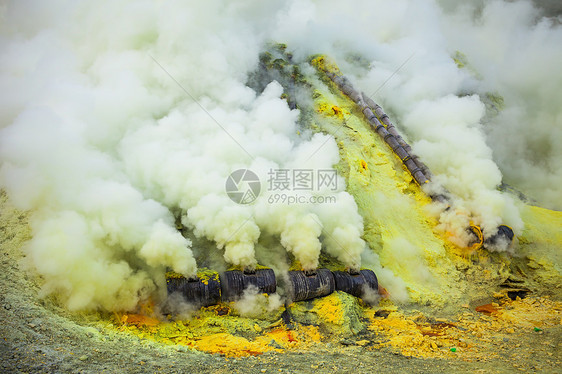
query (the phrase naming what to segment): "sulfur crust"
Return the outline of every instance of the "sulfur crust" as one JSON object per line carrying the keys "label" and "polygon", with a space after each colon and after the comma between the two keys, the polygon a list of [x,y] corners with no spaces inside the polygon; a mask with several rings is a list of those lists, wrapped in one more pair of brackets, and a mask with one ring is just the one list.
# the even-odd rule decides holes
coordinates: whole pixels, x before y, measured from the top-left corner
{"label": "sulfur crust", "polygon": [[[495,268],[482,275],[500,278],[511,261],[510,257],[458,247],[448,241],[446,235],[435,230],[438,223],[424,208],[432,201],[419,187],[398,158],[387,145],[372,129],[353,101],[343,95],[332,81],[325,76],[326,71],[341,76],[338,66],[326,56],[317,56],[311,59],[311,63],[319,72],[320,81],[315,86],[314,102],[317,130],[332,134],[336,140],[340,151],[340,162],[336,167],[347,183],[347,191],[352,194],[364,219],[364,238],[374,252],[378,254],[382,266],[391,270],[405,282],[411,300],[415,302],[437,304],[463,297],[472,288],[458,268],[465,268],[474,258],[485,263],[491,255],[497,263]],[[560,266],[562,242],[562,213],[532,206],[521,205],[522,217],[527,227],[519,240],[518,250],[528,253],[531,259],[536,258],[545,278],[558,280],[562,272]],[[421,280],[415,256],[428,271],[427,276]],[[400,243],[408,247],[405,252],[401,250]]]}
{"label": "sulfur crust", "polygon": [[[346,180],[348,192],[352,194],[364,219],[365,232],[364,236],[372,250],[379,254],[382,265],[391,269],[406,282],[412,297],[416,301],[442,301],[442,292],[446,290],[450,297],[451,290],[447,286],[456,280],[449,275],[453,272],[454,264],[447,251],[452,245],[433,230],[437,222],[424,211],[424,207],[432,201],[421,190],[398,158],[380,137],[375,133],[351,100],[341,94],[333,83],[325,81],[328,86],[323,90],[318,87],[315,102],[315,108],[320,118],[317,122],[321,130],[334,135],[340,150],[341,160],[337,167]],[[404,239],[414,247],[434,275],[430,285],[420,284],[414,276],[415,269],[407,269],[407,265],[389,244],[396,239]],[[331,71],[339,75],[337,65],[322,56],[312,60],[312,65],[323,71]],[[332,107],[339,107],[343,115],[343,120],[333,113]]]}
{"label": "sulfur crust", "polygon": [[[339,146],[341,161],[335,166],[346,181],[347,191],[354,197],[364,221],[364,238],[372,251],[378,255],[382,266],[390,270],[405,282],[410,300],[420,304],[443,305],[447,302],[458,303],[479,295],[474,279],[483,281],[479,292],[491,293],[492,285],[508,277],[512,263],[511,257],[481,250],[469,252],[448,242],[446,237],[435,230],[437,221],[424,210],[431,201],[420,189],[400,161],[370,127],[353,103],[339,92],[334,84],[321,78],[309,77],[314,86],[314,130],[332,134]],[[558,324],[560,304],[543,298],[539,304],[530,299],[513,301],[503,300],[507,308],[498,307],[500,312],[492,322],[493,331],[488,331],[490,320],[467,313],[461,314],[456,324],[472,332],[469,338],[455,327],[433,322],[422,314],[408,315],[398,310],[390,300],[382,300],[377,308],[367,308],[349,295],[337,292],[328,296],[307,302],[294,303],[288,306],[293,316],[313,321],[314,325],[295,323],[290,329],[281,321],[269,321],[238,317],[231,312],[229,303],[201,309],[197,317],[187,320],[154,324],[152,319],[140,320],[133,317],[123,320],[120,329],[139,336],[190,349],[236,357],[289,350],[309,349],[324,340],[356,333],[345,328],[353,323],[351,315],[357,315],[360,326],[366,318],[368,331],[386,336],[386,342],[370,346],[370,350],[388,346],[408,356],[427,357],[447,357],[453,354],[451,347],[474,359],[482,359],[488,355],[483,347],[489,333],[511,334],[512,325],[539,323],[543,326]],[[556,284],[561,279],[562,213],[522,204],[521,211],[526,227],[518,242],[517,251],[529,259],[529,267],[535,269],[542,282]],[[321,56],[312,60],[312,65],[323,71],[339,72],[335,64]],[[388,310],[388,318],[382,318],[375,314],[379,310]],[[429,269],[424,279],[417,273],[421,268]],[[300,270],[300,264],[295,262],[290,270]],[[243,337],[236,332],[245,332]]]}

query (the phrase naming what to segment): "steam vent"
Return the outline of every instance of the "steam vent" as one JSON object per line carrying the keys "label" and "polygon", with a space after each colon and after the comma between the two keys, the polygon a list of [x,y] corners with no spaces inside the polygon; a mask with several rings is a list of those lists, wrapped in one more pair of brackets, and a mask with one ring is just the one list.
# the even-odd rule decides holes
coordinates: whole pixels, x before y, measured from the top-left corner
{"label": "steam vent", "polygon": [[0,5],[0,84],[3,94],[0,124],[0,286],[0,373],[296,373],[559,372],[562,365],[562,130],[562,8],[556,1],[448,1],[294,2],[158,1],[45,2],[7,0]]}

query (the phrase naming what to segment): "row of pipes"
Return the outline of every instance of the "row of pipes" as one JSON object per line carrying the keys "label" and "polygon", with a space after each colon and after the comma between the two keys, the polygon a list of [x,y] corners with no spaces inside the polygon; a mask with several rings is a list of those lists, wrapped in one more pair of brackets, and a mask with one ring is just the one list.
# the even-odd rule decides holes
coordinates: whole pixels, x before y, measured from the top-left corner
{"label": "row of pipes", "polygon": [[[364,269],[357,272],[343,271],[331,271],[327,269],[318,269],[314,272],[290,271],[278,278],[272,269],[259,269],[254,271],[245,271],[233,270],[200,277],[188,278],[177,276],[166,277],[168,294],[179,293],[188,303],[198,306],[208,306],[240,299],[249,287],[255,287],[258,293],[271,294],[277,292],[278,280],[282,284],[289,301],[303,301],[328,295],[335,291],[342,291],[361,298],[368,289],[378,291],[378,279],[372,270]],[[327,77],[346,95],[357,104],[369,123],[401,160],[416,182],[422,186],[431,180],[432,174],[426,165],[413,153],[410,145],[404,140],[380,105],[364,94],[356,91],[345,76],[324,70]],[[501,239],[512,241],[514,237],[513,231],[507,225],[500,225],[496,234],[485,240],[479,227],[473,225],[468,229],[482,245],[485,242],[491,243]],[[441,194],[431,195],[432,200],[448,203],[449,198]]]}
{"label": "row of pipes", "polygon": [[357,104],[376,133],[380,135],[398,157],[399,157],[418,184],[422,185],[429,182],[431,178],[431,174],[427,166],[421,161],[417,155],[413,154],[411,146],[403,139],[382,108],[366,95],[355,90],[346,77],[327,71],[326,74],[336,85],[339,89]]}
{"label": "row of pipes", "polygon": [[[421,186],[427,183],[431,180],[432,175],[428,167],[421,161],[417,155],[413,154],[411,146],[401,137],[396,128],[382,108],[364,93],[360,93],[354,88],[346,77],[328,70],[322,70],[326,75],[338,88],[343,93],[356,103],[376,133],[380,135],[393,151],[401,160],[416,182]],[[467,230],[474,238],[473,242],[468,244],[474,248],[479,248],[482,246],[492,246],[502,239],[510,243],[514,240],[514,232],[508,225],[499,225],[496,233],[485,239],[482,234],[481,228],[477,226],[471,225]],[[432,200],[447,204],[450,208],[450,199],[446,196],[447,192],[444,194],[434,194],[430,195]]]}
{"label": "row of pipes", "polygon": [[364,269],[357,272],[341,271],[332,271],[321,268],[313,272],[295,271],[289,271],[277,278],[273,270],[269,269],[259,269],[251,272],[247,271],[233,270],[220,273],[216,272],[190,279],[180,276],[167,276],[167,290],[169,295],[179,293],[186,302],[196,306],[208,306],[240,299],[248,288],[253,287],[259,294],[271,294],[277,291],[278,282],[282,285],[289,301],[293,302],[302,301],[329,295],[335,291],[342,291],[361,298],[369,290],[378,292],[378,281],[374,272],[368,269]]}

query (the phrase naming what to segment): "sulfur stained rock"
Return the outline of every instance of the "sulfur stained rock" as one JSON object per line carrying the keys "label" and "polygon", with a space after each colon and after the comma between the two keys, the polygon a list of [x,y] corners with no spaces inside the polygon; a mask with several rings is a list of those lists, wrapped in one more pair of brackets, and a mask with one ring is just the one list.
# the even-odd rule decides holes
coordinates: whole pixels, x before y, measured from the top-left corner
{"label": "sulfur stained rock", "polygon": [[363,310],[359,303],[358,299],[346,293],[337,291],[327,296],[309,301],[298,302],[289,305],[289,311],[293,319],[300,323],[318,325],[322,329],[330,333],[346,336],[354,335],[363,330],[365,326],[361,320],[363,317]]}
{"label": "sulfur stained rock", "polygon": [[496,307],[497,305],[490,304],[486,304],[477,307],[474,309],[478,312],[488,314],[497,313],[498,311]]}

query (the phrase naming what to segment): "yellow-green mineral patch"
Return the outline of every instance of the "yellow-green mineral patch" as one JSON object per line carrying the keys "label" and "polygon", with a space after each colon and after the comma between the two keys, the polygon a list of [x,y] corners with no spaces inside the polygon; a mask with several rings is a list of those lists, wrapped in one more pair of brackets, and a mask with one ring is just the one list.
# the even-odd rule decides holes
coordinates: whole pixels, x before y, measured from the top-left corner
{"label": "yellow-green mineral patch", "polygon": [[[325,72],[341,74],[335,63],[324,56],[315,56],[310,63],[317,68],[319,79],[314,77],[310,79],[315,89],[314,102],[316,129],[334,136],[340,151],[340,162],[335,166],[347,182],[347,191],[352,194],[364,219],[364,238],[379,258],[381,266],[400,278],[403,283],[399,282],[380,269],[378,274],[381,284],[389,289],[391,296],[399,296],[405,287],[410,300],[415,302],[437,304],[464,300],[486,292],[490,285],[497,284],[506,279],[512,270],[512,257],[505,254],[491,253],[483,250],[469,252],[450,243],[444,235],[435,230],[437,222],[425,209],[432,201],[421,190],[398,158],[387,145],[372,129],[357,106],[348,98],[325,76]],[[520,240],[523,244],[516,249],[528,254],[531,266],[544,270],[542,277],[561,280],[560,259],[560,249],[562,245],[560,213],[529,206],[522,206],[522,215],[527,227]]]}
{"label": "yellow-green mineral patch", "polygon": [[[432,201],[422,192],[402,163],[387,145],[373,130],[354,103],[342,94],[333,83],[324,80],[327,86],[320,83],[316,86],[317,94],[314,103],[317,116],[316,123],[319,129],[334,136],[339,147],[341,159],[337,167],[346,180],[348,192],[353,195],[364,220],[365,231],[364,237],[373,251],[379,255],[381,265],[391,270],[404,281],[412,299],[416,301],[426,301],[441,302],[450,297],[458,297],[462,291],[454,286],[458,276],[451,256],[447,250],[451,245],[433,230],[437,222],[425,212],[424,207]],[[321,55],[312,60],[312,64],[322,71],[340,72],[335,64]],[[397,292],[397,288],[390,285],[390,293]],[[339,116],[334,112],[333,107],[338,107]]]}
{"label": "yellow-green mineral patch", "polygon": [[[136,335],[142,339],[150,339],[181,347],[233,357],[294,350],[326,349],[325,343],[348,339],[346,343],[372,350],[388,347],[408,356],[447,358],[461,356],[467,360],[487,360],[490,356],[494,336],[508,337],[535,328],[552,327],[561,323],[561,303],[540,296],[545,293],[560,294],[562,253],[562,213],[521,204],[521,214],[526,226],[521,236],[515,239],[515,257],[507,253],[492,253],[481,249],[469,252],[450,243],[443,234],[434,230],[438,222],[425,210],[431,201],[421,190],[398,158],[387,145],[372,129],[354,103],[341,93],[324,74],[328,71],[341,75],[335,63],[322,56],[317,56],[310,61],[320,74],[306,78],[313,92],[314,108],[311,126],[312,130],[332,134],[340,150],[340,162],[335,166],[346,182],[346,190],[353,195],[364,221],[364,238],[379,263],[373,264],[381,285],[389,290],[391,299],[381,299],[378,306],[369,307],[360,300],[342,292],[336,292],[326,297],[289,304],[282,318],[283,307],[277,313],[265,312],[252,318],[237,315],[234,303],[225,303],[193,311],[191,318],[177,320],[147,317],[150,313],[116,316],[118,328]],[[426,312],[401,309],[395,302],[407,300],[414,302],[419,310],[430,304],[433,308]],[[517,290],[532,293],[528,298],[511,300],[508,296],[515,283]],[[331,269],[339,269],[342,265],[324,254],[320,263]],[[203,268],[198,275],[203,280],[217,274]],[[300,264],[295,261],[289,269],[300,270]],[[540,295],[532,295],[534,289],[540,290]],[[453,309],[441,308],[453,304]]]}

